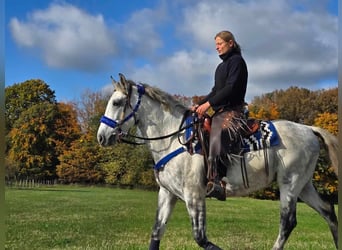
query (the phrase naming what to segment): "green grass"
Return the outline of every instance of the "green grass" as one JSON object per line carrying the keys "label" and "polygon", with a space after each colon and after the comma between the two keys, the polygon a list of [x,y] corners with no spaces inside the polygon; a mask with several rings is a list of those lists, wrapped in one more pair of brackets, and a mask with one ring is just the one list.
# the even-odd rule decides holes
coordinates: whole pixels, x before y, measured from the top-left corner
{"label": "green grass", "polygon": [[[151,231],[154,221],[157,198],[157,193],[148,191],[93,187],[57,186],[58,187],[27,189],[18,189],[10,188],[6,189],[6,203],[7,211],[6,228],[7,226],[5,249],[36,249],[148,249]],[[247,198],[230,198],[225,202],[207,200],[207,235],[210,240],[224,249],[257,249],[271,249],[278,233],[279,211],[279,201],[264,201]],[[335,249],[331,234],[325,221],[314,211],[304,204],[299,202],[297,216],[298,224],[286,245],[286,249]],[[161,243],[161,249],[200,249],[192,238],[191,224],[183,202],[178,202],[169,222],[165,235]]]}

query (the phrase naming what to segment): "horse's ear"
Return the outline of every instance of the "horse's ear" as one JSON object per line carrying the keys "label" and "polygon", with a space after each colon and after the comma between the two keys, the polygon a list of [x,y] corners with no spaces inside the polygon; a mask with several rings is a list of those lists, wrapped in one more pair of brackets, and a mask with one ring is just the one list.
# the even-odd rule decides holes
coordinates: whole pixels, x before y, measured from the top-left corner
{"label": "horse's ear", "polygon": [[113,87],[117,86],[115,85],[119,83],[111,76],[112,84],[115,86]]}
{"label": "horse's ear", "polygon": [[127,94],[128,92],[129,94],[129,89],[130,85],[127,81],[124,75],[120,73],[119,74],[120,80],[120,84]]}
{"label": "horse's ear", "polygon": [[120,86],[120,82],[118,82],[111,76],[112,83],[114,87],[114,89],[118,90],[123,88]]}

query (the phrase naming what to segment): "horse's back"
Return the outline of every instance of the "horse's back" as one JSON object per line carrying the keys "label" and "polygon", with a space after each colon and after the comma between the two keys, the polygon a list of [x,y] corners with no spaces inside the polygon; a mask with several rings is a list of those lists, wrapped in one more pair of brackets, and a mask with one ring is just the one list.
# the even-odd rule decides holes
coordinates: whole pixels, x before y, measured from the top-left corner
{"label": "horse's back", "polygon": [[279,147],[287,150],[288,152],[293,150],[298,151],[306,150],[304,151],[310,151],[315,153],[319,152],[319,142],[312,129],[308,126],[290,121],[284,120],[274,120],[273,123],[276,129],[280,139],[280,143]]}

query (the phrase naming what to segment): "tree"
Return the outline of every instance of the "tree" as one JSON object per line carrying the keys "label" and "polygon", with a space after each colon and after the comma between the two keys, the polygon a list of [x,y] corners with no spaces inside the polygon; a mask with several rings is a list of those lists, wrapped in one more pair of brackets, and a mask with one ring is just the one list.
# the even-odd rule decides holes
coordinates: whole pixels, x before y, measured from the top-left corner
{"label": "tree", "polygon": [[338,112],[338,87],[326,90],[321,90],[317,91],[317,97],[313,102],[317,105],[313,106],[317,109],[317,113],[323,113],[325,112],[333,114]]}
{"label": "tree", "polygon": [[99,151],[99,147],[94,145],[94,139],[92,135],[88,134],[84,134],[80,139],[72,142],[70,149],[66,151],[59,157],[60,163],[57,167],[56,171],[60,181],[63,183],[92,183],[90,184],[102,183],[104,180],[104,174],[101,167],[98,163],[100,161],[101,155],[98,151]]}
{"label": "tree", "polygon": [[[332,197],[337,200],[338,182],[337,178],[334,172],[332,166],[331,168],[330,163],[327,159],[327,153],[324,149],[324,147],[320,147],[322,148],[318,162],[318,166],[315,171],[313,180],[316,187],[320,194]],[[337,136],[338,132],[338,117],[337,113],[323,112],[325,113],[320,114],[316,117],[314,125],[323,128],[327,130],[331,133]]]}
{"label": "tree", "polygon": [[82,135],[79,140],[74,140],[69,148],[62,153],[59,158],[60,163],[57,167],[57,174],[61,182],[66,183],[103,183],[104,181],[105,173],[99,163],[104,156],[103,151],[98,145],[96,137],[96,133],[99,125],[100,117],[104,112],[108,98],[104,95],[98,92],[93,93],[87,89],[82,95],[81,99],[77,105],[77,116],[81,127]]}
{"label": "tree", "polygon": [[26,81],[22,83],[18,83],[11,86],[5,88],[5,109],[6,127],[7,133],[9,132],[16,120],[18,120],[22,112],[28,109],[32,106],[41,103],[49,103],[54,104],[56,103],[55,94],[45,82],[39,79],[32,79]]}
{"label": "tree", "polygon": [[156,184],[153,169],[153,162],[152,157],[146,146],[135,146],[127,144],[120,144],[113,148],[102,148],[103,152],[101,160],[101,165],[105,172],[106,173],[105,178],[107,184],[119,185],[124,186],[133,186],[156,187]]}
{"label": "tree", "polygon": [[329,131],[331,133],[337,136],[338,132],[338,117],[337,113],[331,113],[325,112],[321,114],[320,114],[316,117],[314,121],[314,125],[325,129]]}
{"label": "tree", "polygon": [[55,120],[54,124],[55,136],[54,141],[56,145],[56,150],[59,155],[63,153],[64,151],[69,149],[71,145],[74,141],[79,139],[81,135],[81,128],[78,122],[76,106],[72,103],[66,103],[60,102],[62,103],[57,103],[58,113]]}
{"label": "tree", "polygon": [[81,99],[78,103],[77,108],[78,116],[83,132],[96,133],[99,123],[101,115],[104,114],[106,106],[109,96],[105,94],[101,94],[100,92],[92,92],[89,90],[87,90],[82,94]]}
{"label": "tree", "polygon": [[19,170],[18,175],[19,178],[55,178],[55,166],[58,164],[57,153],[55,149],[56,143],[54,124],[58,113],[57,105],[46,102],[34,105],[21,113],[18,119],[14,124],[8,136],[11,142],[11,147],[8,153],[8,160],[16,164]]}
{"label": "tree", "polygon": [[254,104],[249,105],[249,116],[252,118],[264,120],[274,120],[279,118],[279,113],[277,109],[277,105],[274,103],[270,103],[263,106],[259,106],[253,105]]}
{"label": "tree", "polygon": [[55,168],[59,162],[58,157],[66,148],[70,147],[72,141],[76,139],[80,136],[80,128],[77,121],[77,114],[74,105],[70,103],[57,103],[54,92],[45,82],[39,79],[33,79],[10,86],[5,89],[5,94],[6,136],[7,151],[6,162],[6,168],[8,177],[31,178],[37,179],[42,178],[56,178]]}
{"label": "tree", "polygon": [[316,93],[304,88],[295,87],[291,87],[286,90],[274,91],[274,100],[277,105],[279,113],[279,118],[305,124],[312,124],[313,120],[316,115],[315,105],[313,105],[314,100],[316,99],[317,95]]}

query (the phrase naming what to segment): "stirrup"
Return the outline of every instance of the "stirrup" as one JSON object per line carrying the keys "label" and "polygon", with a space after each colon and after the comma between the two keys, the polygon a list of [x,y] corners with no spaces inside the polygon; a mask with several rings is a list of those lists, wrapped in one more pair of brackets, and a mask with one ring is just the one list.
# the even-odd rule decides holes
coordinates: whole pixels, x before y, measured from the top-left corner
{"label": "stirrup", "polygon": [[224,182],[220,182],[220,184],[214,183],[216,182],[209,181],[207,185],[207,193],[206,197],[213,197],[221,201],[225,201],[226,199],[226,191]]}

